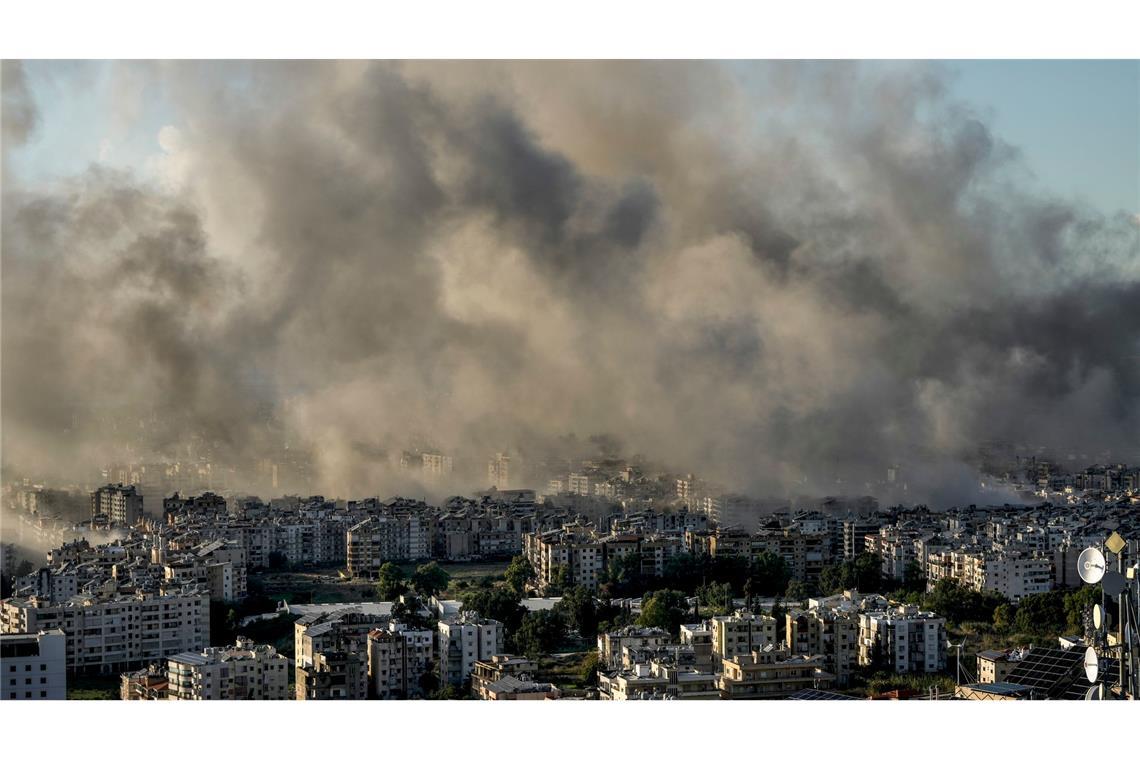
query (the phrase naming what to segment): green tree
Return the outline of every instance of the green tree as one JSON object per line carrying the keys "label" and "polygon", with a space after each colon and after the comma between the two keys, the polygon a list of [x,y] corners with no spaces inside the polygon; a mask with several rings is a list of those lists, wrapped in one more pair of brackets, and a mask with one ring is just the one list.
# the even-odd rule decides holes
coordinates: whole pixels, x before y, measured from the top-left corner
{"label": "green tree", "polygon": [[981,593],[967,587],[950,578],[944,578],[937,583],[932,591],[925,596],[923,604],[937,614],[945,618],[952,624],[959,624],[963,622],[993,622],[996,608],[1008,600],[994,592]]}
{"label": "green tree", "polygon": [[407,592],[408,588],[405,575],[401,568],[394,563],[386,562],[380,568],[376,585],[377,596],[383,601],[393,601]]}
{"label": "green tree", "polygon": [[419,630],[433,630],[436,626],[436,622],[433,616],[427,614],[417,598],[412,598],[405,602],[397,601],[393,606],[391,612],[392,619],[398,623],[405,625],[412,629]]}
{"label": "green tree", "polygon": [[876,553],[864,553],[859,555],[852,561],[854,586],[861,592],[870,593],[877,593],[884,590],[882,570],[882,560],[880,555]]}
{"label": "green tree", "polygon": [[704,616],[716,614],[727,614],[731,613],[733,602],[732,588],[730,583],[722,583],[710,582],[697,588],[696,594]]}
{"label": "green tree", "polygon": [[579,673],[579,684],[584,688],[588,688],[596,685],[597,681],[597,673],[599,669],[599,656],[597,650],[591,650],[583,660]]}
{"label": "green tree", "polygon": [[790,577],[790,573],[783,558],[769,551],[765,550],[753,557],[748,568],[748,575],[752,580],[757,593],[763,596],[773,596],[783,594],[787,587]]}
{"label": "green tree", "polygon": [[774,601],[770,614],[776,621],[777,627],[777,639],[781,641],[784,640],[787,622],[786,617],[787,608],[781,602],[781,598],[777,597]]}
{"label": "green tree", "polygon": [[556,568],[552,574],[551,580],[548,587],[548,594],[556,596],[562,594],[564,590],[568,588],[572,585],[572,581],[570,571],[567,566],[563,565]]}
{"label": "green tree", "polygon": [[1084,633],[1085,622],[1085,614],[1092,606],[1100,601],[1101,593],[1099,586],[1084,583],[1081,587],[1065,594],[1063,603],[1068,627],[1068,633],[1072,635],[1080,635]]}
{"label": "green tree", "polygon": [[1026,596],[1018,603],[1014,619],[1017,631],[1028,634],[1047,636],[1059,635],[1065,631],[1067,622],[1063,593],[1054,591]]}
{"label": "green tree", "polygon": [[797,602],[804,602],[816,592],[812,585],[806,582],[798,580],[793,580],[788,583],[786,593],[786,597]]}
{"label": "green tree", "polygon": [[561,615],[552,610],[539,610],[525,615],[515,637],[515,647],[529,658],[535,659],[555,651],[561,644],[565,635],[565,623]]}
{"label": "green tree", "polygon": [[450,581],[450,575],[441,567],[433,561],[426,564],[418,566],[412,576],[411,585],[419,593],[425,596],[435,596],[446,589]]}
{"label": "green tree", "polygon": [[565,591],[562,598],[554,607],[555,611],[562,615],[568,628],[577,631],[582,638],[591,639],[597,636],[599,619],[598,608],[598,603],[593,593],[583,586],[574,586]]}
{"label": "green tree", "polygon": [[918,562],[912,560],[907,562],[904,568],[904,576],[902,586],[904,590],[914,592],[921,592],[925,590],[926,584],[926,577],[921,566]]}
{"label": "green tree", "polygon": [[619,597],[640,592],[645,581],[641,574],[641,557],[639,552],[630,552],[608,563],[606,571],[606,582]]}
{"label": "green tree", "polygon": [[993,615],[993,622],[995,627],[998,631],[1003,633],[1011,631],[1014,625],[1014,608],[1009,604],[1001,604],[995,608]]}
{"label": "green tree", "polygon": [[646,627],[657,627],[663,629],[671,635],[677,635],[680,624],[685,621],[689,613],[689,605],[684,593],[675,590],[666,589],[653,592],[643,598],[641,614],[638,619],[638,625]]}
{"label": "green tree", "polygon": [[271,551],[268,556],[268,563],[270,571],[282,571],[287,569],[288,565],[288,561],[286,555],[279,551]]}
{"label": "green tree", "polygon": [[472,610],[482,617],[499,621],[504,627],[504,634],[508,639],[517,632],[526,613],[524,608],[519,603],[520,597],[513,589],[501,586],[490,588],[480,588],[467,591],[460,597],[465,610]]}
{"label": "green tree", "polygon": [[513,558],[504,573],[504,579],[508,586],[521,597],[526,591],[526,585],[535,578],[534,568],[526,557],[521,554]]}

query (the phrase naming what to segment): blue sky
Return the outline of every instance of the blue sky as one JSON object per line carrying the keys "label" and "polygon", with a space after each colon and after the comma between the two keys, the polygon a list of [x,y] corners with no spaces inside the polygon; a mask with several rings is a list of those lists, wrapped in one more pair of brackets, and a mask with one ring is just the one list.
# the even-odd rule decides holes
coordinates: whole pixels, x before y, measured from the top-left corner
{"label": "blue sky", "polygon": [[948,64],[957,75],[953,91],[963,99],[988,110],[994,132],[1023,151],[1027,164],[1044,186],[1054,192],[1083,199],[1106,213],[1121,210],[1140,213],[1140,61],[960,61]]}
{"label": "blue sky", "polygon": [[[1105,213],[1140,213],[1140,61],[1000,61],[953,61],[934,63],[951,71],[951,94],[976,109],[1000,138],[1021,149],[1026,164],[1042,190],[1087,203]],[[17,175],[33,181],[70,175],[99,160],[115,165],[142,168],[148,157],[158,152],[157,133],[162,126],[177,120],[160,92],[142,89],[129,124],[115,118],[106,104],[113,98],[109,63],[31,61],[26,66],[28,79],[41,114],[40,128],[28,144],[9,156]]]}

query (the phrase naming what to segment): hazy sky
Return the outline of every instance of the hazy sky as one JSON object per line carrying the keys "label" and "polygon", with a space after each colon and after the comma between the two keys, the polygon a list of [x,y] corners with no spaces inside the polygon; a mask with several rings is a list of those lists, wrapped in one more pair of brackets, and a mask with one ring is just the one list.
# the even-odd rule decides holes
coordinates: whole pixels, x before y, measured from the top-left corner
{"label": "hazy sky", "polygon": [[[948,71],[950,91],[988,120],[995,134],[1024,152],[1025,163],[1043,187],[1052,192],[1086,202],[1107,213],[1123,210],[1140,213],[1140,61],[1055,61],[979,60],[930,62],[883,62],[882,67],[930,67]],[[41,126],[32,138],[9,156],[15,170],[25,180],[70,176],[94,161],[146,171],[148,160],[161,153],[158,135],[162,126],[179,122],[160,86],[142,86],[123,106],[125,113],[109,106],[119,97],[109,91],[119,84],[113,75],[114,63],[33,61],[26,63],[27,81],[41,113]],[[754,63],[733,64],[742,71],[758,66]]]}
{"label": "hazy sky", "polygon": [[497,450],[529,451],[566,433],[612,433],[633,451],[752,493],[861,493],[895,464],[911,474],[916,496],[942,504],[975,497],[972,461],[984,441],[1011,440],[1089,459],[1135,454],[1140,413],[1140,210],[1137,200],[1137,72],[1135,63],[691,62],[237,62],[5,63],[3,243],[3,450],[5,466],[87,471],[113,456],[139,457],[140,429],[162,456],[184,452],[187,438],[211,442],[222,461],[279,455],[264,410],[277,408],[290,445],[315,451],[320,491],[333,497],[391,493],[391,454],[420,440],[477,461]]}

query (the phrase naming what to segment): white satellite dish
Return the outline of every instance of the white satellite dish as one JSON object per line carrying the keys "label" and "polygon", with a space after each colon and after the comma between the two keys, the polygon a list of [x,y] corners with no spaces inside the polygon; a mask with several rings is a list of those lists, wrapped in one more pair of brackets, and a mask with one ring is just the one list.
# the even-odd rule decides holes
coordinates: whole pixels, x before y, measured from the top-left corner
{"label": "white satellite dish", "polygon": [[1088,701],[1096,701],[1103,700],[1103,684],[1097,684],[1090,687],[1086,693],[1085,700]]}
{"label": "white satellite dish", "polygon": [[1090,683],[1095,684],[1099,673],[1099,659],[1093,648],[1089,647],[1085,651],[1084,662],[1085,674]]}
{"label": "white satellite dish", "polygon": [[1084,583],[1093,584],[1100,582],[1105,573],[1105,559],[1100,550],[1094,547],[1089,547],[1082,551],[1078,558],[1078,574]]}
{"label": "white satellite dish", "polygon": [[1101,629],[1104,623],[1103,608],[1098,604],[1094,604],[1093,609],[1092,616],[1094,628],[1097,630]]}

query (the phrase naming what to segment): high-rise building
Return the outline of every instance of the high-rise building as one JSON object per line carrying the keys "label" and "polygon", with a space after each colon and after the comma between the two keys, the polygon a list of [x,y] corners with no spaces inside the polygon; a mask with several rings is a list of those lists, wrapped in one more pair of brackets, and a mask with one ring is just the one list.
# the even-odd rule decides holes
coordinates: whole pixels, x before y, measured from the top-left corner
{"label": "high-rise building", "polygon": [[510,488],[510,457],[504,453],[497,453],[490,461],[488,465],[488,476],[489,484],[500,491],[507,490]]}
{"label": "high-rise building", "polygon": [[93,492],[91,496],[91,509],[93,518],[104,517],[110,524],[130,526],[135,524],[143,516],[143,496],[137,492],[135,485],[125,486],[120,483],[106,485]]}
{"label": "high-rise building", "polygon": [[210,626],[209,596],[199,593],[162,595],[140,593],[105,597],[78,595],[60,605],[38,599],[10,598],[0,603],[0,627],[3,633],[35,633],[42,630],[61,629],[66,635],[66,667],[71,671],[120,672],[131,665],[140,665],[185,651],[200,651],[208,646]]}
{"label": "high-rise building", "polygon": [[476,662],[480,660],[489,660],[503,649],[503,628],[500,622],[464,612],[454,621],[438,621],[438,639],[441,681],[458,686],[471,676]]}

